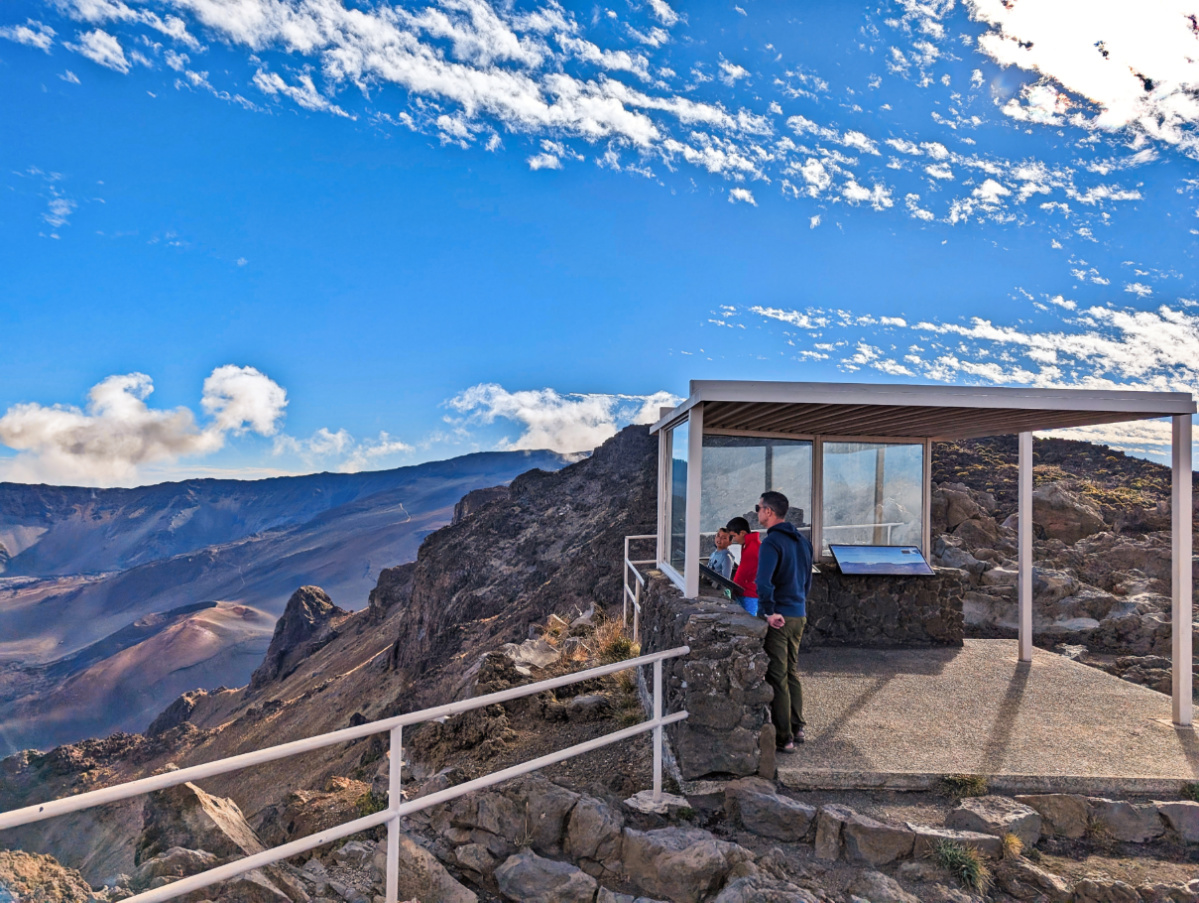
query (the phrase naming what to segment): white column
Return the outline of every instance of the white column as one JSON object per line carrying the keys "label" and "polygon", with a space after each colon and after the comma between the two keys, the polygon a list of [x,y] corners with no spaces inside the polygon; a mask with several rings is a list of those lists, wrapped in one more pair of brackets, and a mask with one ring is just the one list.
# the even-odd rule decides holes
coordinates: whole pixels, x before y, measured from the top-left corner
{"label": "white column", "polygon": [[1191,727],[1193,713],[1192,690],[1192,459],[1192,420],[1190,415],[1173,416],[1172,447],[1172,605],[1173,721],[1179,727]]}
{"label": "white column", "polygon": [[815,563],[821,560],[823,541],[823,441],[820,436],[816,436],[813,440],[812,479],[811,495],[812,503],[812,511],[809,517],[811,525],[811,539]]}
{"label": "white column", "polygon": [[932,440],[927,438],[924,442],[922,477],[923,484],[922,491],[922,530],[921,535],[922,551],[926,559],[931,558],[931,508]]}
{"label": "white column", "polygon": [[1019,661],[1032,662],[1032,606],[1033,592],[1032,569],[1032,547],[1033,525],[1032,500],[1033,469],[1032,432],[1020,432],[1019,437],[1018,492],[1018,603],[1019,625]]}
{"label": "white column", "polygon": [[669,559],[669,506],[671,453],[670,444],[671,429],[663,428],[658,431],[659,441],[658,470],[658,512],[655,557],[659,566]]}
{"label": "white column", "polygon": [[703,404],[697,404],[689,411],[689,442],[687,468],[686,518],[684,592],[685,598],[696,598],[699,592],[700,538],[700,504],[702,473]]}

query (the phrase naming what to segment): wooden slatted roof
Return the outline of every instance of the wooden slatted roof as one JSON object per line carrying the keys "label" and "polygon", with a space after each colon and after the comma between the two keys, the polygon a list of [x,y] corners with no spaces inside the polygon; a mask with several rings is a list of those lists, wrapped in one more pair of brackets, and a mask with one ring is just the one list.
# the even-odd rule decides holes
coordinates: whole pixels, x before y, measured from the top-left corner
{"label": "wooden slatted roof", "polygon": [[1068,389],[1035,389],[983,387],[812,383],[748,381],[691,381],[690,398],[657,421],[652,430],[667,426],[696,404],[704,404],[704,432],[718,430],[732,433],[849,436],[907,439],[956,439],[1156,418],[1196,413],[1195,401],[1189,393]]}

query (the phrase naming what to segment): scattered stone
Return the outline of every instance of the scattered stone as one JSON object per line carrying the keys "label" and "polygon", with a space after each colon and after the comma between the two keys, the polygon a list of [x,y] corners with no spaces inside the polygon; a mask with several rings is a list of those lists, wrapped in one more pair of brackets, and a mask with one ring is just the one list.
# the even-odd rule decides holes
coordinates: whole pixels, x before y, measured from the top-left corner
{"label": "scattered stone", "polygon": [[790,883],[758,875],[738,877],[728,883],[712,903],[819,903],[818,899],[809,892]]}
{"label": "scattered stone", "polygon": [[711,833],[695,828],[663,828],[644,832],[625,828],[623,845],[623,869],[632,882],[649,893],[681,903],[697,903],[708,896],[722,884],[730,870],[738,863],[752,860],[752,853],[738,845],[716,839]]}
{"label": "scattered stone", "polygon": [[950,813],[946,820],[946,827],[989,834],[1001,837],[1009,832],[1018,836],[1026,848],[1034,846],[1041,836],[1041,818],[1035,809],[1007,797],[992,795],[962,799],[958,808]]}
{"label": "scattered stone", "polygon": [[624,823],[622,815],[599,800],[588,796],[582,796],[571,810],[565,834],[564,847],[566,854],[586,868],[585,862],[595,862],[612,871],[616,870],[621,861]]}
{"label": "scattered stone", "polygon": [[815,854],[818,859],[835,860],[840,858],[843,846],[843,829],[846,822],[857,814],[851,808],[838,805],[824,805],[818,809],[815,839]]}
{"label": "scattered stone", "polygon": [[1122,881],[1102,882],[1088,879],[1084,879],[1075,885],[1072,900],[1076,903],[1141,903],[1141,898],[1136,889]]}
{"label": "scattered stone", "polygon": [[871,903],[921,903],[919,898],[905,891],[897,881],[877,871],[867,870],[858,875],[847,888],[848,892],[865,898]]}
{"label": "scattered stone", "polygon": [[215,867],[219,864],[218,858],[211,853],[203,850],[193,850],[180,847],[173,847],[167,851],[142,863],[130,880],[130,887],[137,891],[148,889],[155,880],[161,877],[181,878],[191,876]]}
{"label": "scattered stone", "polygon": [[491,855],[485,846],[475,843],[468,843],[454,848],[455,861],[465,870],[476,873],[481,876],[488,876],[496,869],[497,859]]}
{"label": "scattered stone", "polygon": [[668,816],[681,810],[691,808],[690,802],[684,797],[663,792],[657,800],[654,799],[652,790],[644,790],[625,800],[624,805],[633,811],[645,814],[652,814]]}
{"label": "scattered stone", "polygon": [[500,647],[499,652],[511,659],[521,673],[526,675],[530,674],[529,667],[544,668],[560,659],[561,653],[558,649],[551,645],[542,637],[527,640],[520,644],[506,643]]}
{"label": "scattered stone", "polygon": [[851,861],[865,862],[871,865],[881,865],[912,855],[915,833],[905,826],[899,827],[883,823],[859,814],[855,814],[845,822],[842,832],[846,858]]}
{"label": "scattered stone", "polygon": [[995,865],[994,874],[998,886],[1007,893],[1021,900],[1037,900],[1046,896],[1054,903],[1062,903],[1069,899],[1070,888],[1065,880],[1037,866],[1022,857],[1000,861]]}
{"label": "scattered stone", "polygon": [[1086,799],[1081,796],[1070,794],[1037,794],[1015,796],[1016,801],[1033,808],[1042,818],[1042,833],[1076,839],[1084,837],[1087,830],[1089,816]]}
{"label": "scattered stone", "polygon": [[771,782],[751,777],[730,783],[725,790],[725,811],[730,821],[756,834],[787,842],[799,842],[807,837],[816,819],[817,811],[815,807],[809,806],[778,794]]}
{"label": "scattered stone", "polygon": [[609,699],[605,695],[595,694],[575,696],[566,706],[566,713],[569,720],[574,721],[587,722],[601,720],[606,717],[611,707]]}
{"label": "scattered stone", "polygon": [[[399,878],[399,896],[404,899],[435,900],[441,903],[477,903],[477,895],[454,879],[435,857],[401,832],[398,872]],[[381,845],[375,853],[373,863],[376,869],[385,875],[387,866],[386,845]]]}
{"label": "scattered stone", "polygon": [[1157,806],[1153,804],[1135,804],[1098,798],[1088,798],[1087,803],[1091,823],[1100,831],[1109,834],[1114,840],[1126,842],[1143,843],[1161,836],[1165,831],[1165,824],[1158,814]]}
{"label": "scattered stone", "polygon": [[292,903],[292,898],[267,877],[262,870],[255,869],[234,878],[219,885],[220,893],[215,903]]}
{"label": "scattered stone", "polygon": [[930,858],[934,855],[937,844],[944,841],[949,841],[974,848],[986,858],[997,859],[1002,856],[1003,844],[1001,837],[979,832],[932,827],[908,823],[907,827],[914,833],[912,856],[916,859]]}
{"label": "scattered stone", "polygon": [[510,899],[524,903],[592,903],[596,895],[597,883],[593,878],[571,864],[541,857],[529,850],[525,850],[510,857],[496,869],[494,876],[501,893]]}

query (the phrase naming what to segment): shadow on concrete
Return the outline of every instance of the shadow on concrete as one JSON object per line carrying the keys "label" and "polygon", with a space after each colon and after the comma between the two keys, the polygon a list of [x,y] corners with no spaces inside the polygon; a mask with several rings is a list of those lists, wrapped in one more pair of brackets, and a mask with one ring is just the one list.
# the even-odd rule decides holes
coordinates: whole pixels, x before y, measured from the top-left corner
{"label": "shadow on concrete", "polygon": [[1008,757],[1013,730],[1020,712],[1020,707],[1028,682],[1031,669],[1031,662],[1017,662],[1016,667],[1003,698],[999,705],[994,722],[981,756],[981,765],[983,773],[989,774],[1001,772]]}
{"label": "shadow on concrete", "polygon": [[828,677],[844,673],[856,677],[875,675],[889,677],[908,674],[917,675],[936,675],[941,673],[963,652],[962,647],[931,647],[914,649],[821,646],[802,653],[799,660],[801,672]]}

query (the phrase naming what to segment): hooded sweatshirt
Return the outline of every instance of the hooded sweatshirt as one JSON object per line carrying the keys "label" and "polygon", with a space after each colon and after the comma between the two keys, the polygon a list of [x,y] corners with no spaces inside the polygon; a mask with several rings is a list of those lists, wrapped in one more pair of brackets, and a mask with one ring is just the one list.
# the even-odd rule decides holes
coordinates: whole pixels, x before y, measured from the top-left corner
{"label": "hooded sweatshirt", "polygon": [[760,615],[780,614],[786,617],[806,617],[806,599],[812,582],[812,545],[790,522],[782,522],[769,528],[766,538],[760,546],[756,579],[756,588]]}
{"label": "hooded sweatshirt", "polygon": [[750,531],[746,536],[741,548],[740,563],[737,567],[733,577],[733,582],[742,589],[744,595],[751,598],[756,596],[757,592],[755,581],[758,569],[760,537],[756,532]]}

